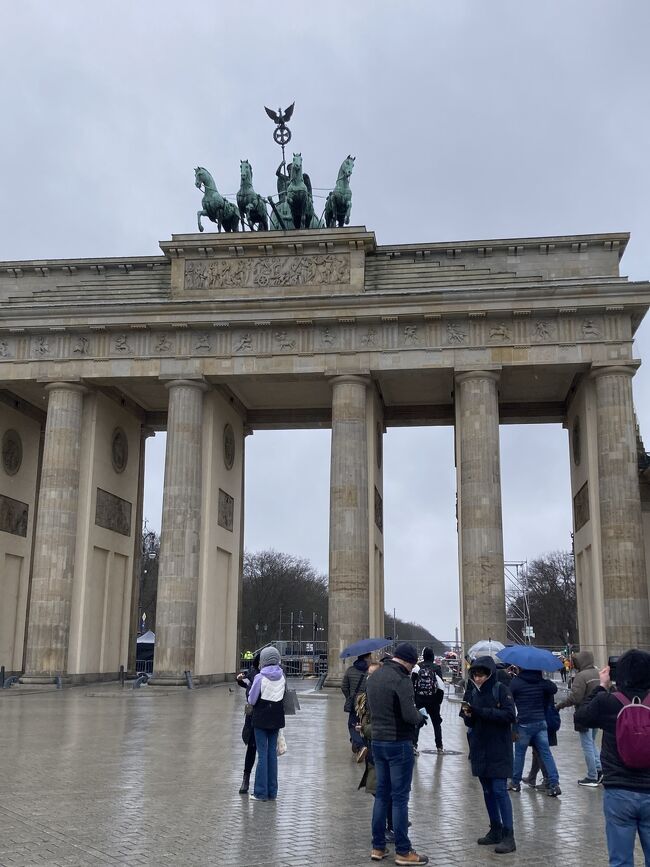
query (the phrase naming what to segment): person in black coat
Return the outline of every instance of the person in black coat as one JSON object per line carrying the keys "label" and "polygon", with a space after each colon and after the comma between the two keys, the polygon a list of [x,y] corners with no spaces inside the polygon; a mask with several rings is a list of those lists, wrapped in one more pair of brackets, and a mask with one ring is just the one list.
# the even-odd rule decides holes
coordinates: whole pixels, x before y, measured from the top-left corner
{"label": "person in black coat", "polygon": [[547,706],[553,702],[553,697],[557,690],[556,684],[544,678],[541,671],[523,669],[512,679],[510,687],[517,708],[517,740],[515,744],[515,756],[511,790],[516,792],[520,791],[526,751],[529,745],[536,749],[543,764],[548,778],[548,785],[546,792],[549,796],[556,797],[561,794],[558,770],[550,750],[546,712]]}
{"label": "person in black coat", "polygon": [[513,759],[511,727],[516,718],[514,701],[508,687],[497,679],[495,660],[487,656],[477,658],[470,667],[468,684],[464,696],[460,715],[469,730],[470,757],[472,772],[480,780],[490,821],[490,831],[476,841],[481,845],[496,843],[495,852],[500,854],[514,852],[516,848],[514,836],[512,808],[507,788],[507,782],[512,773]]}
{"label": "person in black coat", "polygon": [[[247,747],[246,751],[242,784],[239,790],[239,794],[247,794],[249,790],[250,776],[255,763],[256,755],[256,746],[254,733],[252,723],[252,716],[248,713],[245,717],[244,726],[242,732],[242,738]],[[259,672],[260,653],[258,652],[253,658],[250,668],[246,671],[237,675],[237,684],[246,690],[246,699],[248,699],[249,692],[255,677]]]}
{"label": "person in black coat", "polygon": [[644,852],[646,864],[650,863],[650,768],[631,768],[623,762],[617,747],[616,732],[617,718],[624,705],[613,695],[618,690],[630,701],[636,699],[642,701],[650,694],[650,652],[632,649],[621,656],[617,663],[615,677],[617,689],[611,689],[609,665],[599,672],[599,685],[575,711],[575,721],[579,726],[603,729],[601,756],[604,792],[603,805],[610,864],[632,864],[636,835],[638,831]]}

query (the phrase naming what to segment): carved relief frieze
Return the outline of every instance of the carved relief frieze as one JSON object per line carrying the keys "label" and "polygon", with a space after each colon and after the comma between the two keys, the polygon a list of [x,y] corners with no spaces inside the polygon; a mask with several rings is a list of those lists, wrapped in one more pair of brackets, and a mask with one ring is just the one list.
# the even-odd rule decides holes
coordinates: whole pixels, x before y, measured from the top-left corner
{"label": "carved relief frieze", "polygon": [[383,532],[383,498],[375,485],[374,492],[375,496],[374,509],[374,520],[376,525],[380,532]]}
{"label": "carved relief frieze", "polygon": [[0,339],[0,358],[9,358],[13,357],[14,353],[13,348],[10,344],[8,340],[4,339]]}
{"label": "carved relief frieze", "polygon": [[8,429],[2,437],[1,448],[2,466],[7,475],[13,476],[18,472],[22,464],[23,454],[22,441],[18,432],[12,429]]}
{"label": "carved relief frieze", "polygon": [[239,353],[248,353],[254,351],[253,342],[253,337],[252,332],[246,331],[234,335],[233,351]]}
{"label": "carved relief frieze", "polygon": [[0,531],[25,538],[27,534],[29,505],[25,503],[0,494]]}
{"label": "carved relief frieze", "polygon": [[576,494],[573,501],[574,511],[574,528],[575,532],[579,531],[590,519],[588,482],[585,483]]}
{"label": "carved relief frieze", "polygon": [[41,335],[33,338],[32,349],[32,354],[36,357],[42,357],[49,356],[51,352],[50,339],[46,336]]}
{"label": "carved relief frieze", "polygon": [[327,255],[256,257],[218,260],[187,260],[185,264],[185,290],[207,290],[237,288],[301,286],[306,285],[332,285],[350,282],[349,257],[331,254]]}
{"label": "carved relief frieze", "polygon": [[124,333],[113,335],[112,346],[113,351],[125,355],[133,353],[133,349],[129,341],[128,335]]}
{"label": "carved relief frieze", "polygon": [[602,326],[599,320],[596,320],[592,318],[585,318],[581,324],[581,334],[583,338],[590,339],[599,339],[602,335]]}
{"label": "carved relief frieze", "polygon": [[547,319],[539,319],[531,321],[531,338],[532,342],[547,342],[552,340],[555,335],[555,324]]}
{"label": "carved relief frieze", "polygon": [[174,341],[166,334],[164,333],[153,338],[153,347],[155,353],[162,354],[168,354],[174,352]]}
{"label": "carved relief frieze", "polygon": [[463,325],[456,322],[446,322],[447,341],[449,344],[456,345],[464,344],[467,336],[467,333]]}
{"label": "carved relief frieze", "polygon": [[113,531],[125,536],[131,536],[131,520],[132,504],[125,500],[98,487],[97,489],[95,525]]}
{"label": "carved relief frieze", "polygon": [[90,351],[90,342],[89,338],[83,335],[75,337],[72,344],[72,353],[76,356],[87,356]]}
{"label": "carved relief frieze", "polygon": [[512,336],[510,326],[503,322],[498,322],[489,326],[488,333],[488,340],[491,342],[499,342],[510,341]]}
{"label": "carved relief frieze", "polygon": [[405,346],[415,346],[419,344],[420,340],[418,332],[418,325],[406,325],[403,329],[403,340]]}
{"label": "carved relief frieze", "polygon": [[292,351],[296,349],[296,341],[286,330],[274,331],[274,339],[276,348],[283,352]]}
{"label": "carved relief frieze", "polygon": [[218,525],[229,531],[233,532],[234,520],[234,498],[220,488],[218,492],[218,510],[217,521]]}
{"label": "carved relief frieze", "polygon": [[192,343],[192,352],[202,353],[211,352],[212,348],[212,343],[210,335],[204,332],[205,333],[200,333],[193,338]]}

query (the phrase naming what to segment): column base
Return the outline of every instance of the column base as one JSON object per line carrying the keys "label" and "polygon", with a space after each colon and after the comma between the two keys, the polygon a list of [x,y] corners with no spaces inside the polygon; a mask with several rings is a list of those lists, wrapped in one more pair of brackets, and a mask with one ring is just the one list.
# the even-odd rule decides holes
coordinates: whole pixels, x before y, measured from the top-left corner
{"label": "column base", "polygon": [[324,688],[336,688],[341,689],[343,677],[340,673],[336,673],[331,676],[327,676],[323,685]]}
{"label": "column base", "polygon": [[[55,684],[59,675],[43,673],[32,674],[26,673],[20,677],[19,683],[29,685]],[[60,675],[62,684],[70,684],[70,679],[68,675]]]}

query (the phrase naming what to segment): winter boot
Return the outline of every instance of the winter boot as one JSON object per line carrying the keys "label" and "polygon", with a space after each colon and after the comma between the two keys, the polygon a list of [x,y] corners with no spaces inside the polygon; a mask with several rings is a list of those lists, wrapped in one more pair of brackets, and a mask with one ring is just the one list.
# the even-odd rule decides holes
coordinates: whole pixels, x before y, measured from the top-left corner
{"label": "winter boot", "polygon": [[516,851],[516,846],[514,836],[514,832],[512,828],[504,828],[501,842],[494,849],[495,853],[500,854],[512,853]]}
{"label": "winter boot", "polygon": [[490,822],[490,829],[487,834],[477,840],[478,845],[486,845],[500,843],[503,838],[503,828],[501,823]]}
{"label": "winter boot", "polygon": [[241,786],[239,790],[239,794],[246,794],[249,792],[250,772],[244,772]]}

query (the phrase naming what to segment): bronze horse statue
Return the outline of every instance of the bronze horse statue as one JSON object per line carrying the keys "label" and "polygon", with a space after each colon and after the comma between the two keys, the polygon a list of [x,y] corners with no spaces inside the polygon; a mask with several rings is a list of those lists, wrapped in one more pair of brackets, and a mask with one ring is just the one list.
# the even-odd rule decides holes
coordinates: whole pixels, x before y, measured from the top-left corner
{"label": "bronze horse statue", "polygon": [[263,198],[254,190],[252,182],[252,169],[248,160],[244,160],[240,162],[241,181],[240,188],[237,194],[237,201],[242,229],[244,231],[246,221],[252,230],[256,227],[260,230],[267,231],[269,227],[268,216]]}
{"label": "bronze horse statue", "polygon": [[355,158],[348,155],[341,165],[339,171],[335,188],[327,197],[324,214],[324,218],[327,229],[335,226],[342,227],[349,224],[351,208],[352,193],[349,184],[349,179],[353,171]]}
{"label": "bronze horse statue", "polygon": [[311,228],[314,213],[311,184],[307,175],[303,175],[301,153],[294,153],[292,162],[289,168],[289,181],[286,193],[286,200],[290,210],[294,229]]}
{"label": "bronze horse statue", "polygon": [[195,167],[195,186],[200,189],[203,187],[204,193],[202,201],[202,209],[197,212],[198,231],[203,232],[204,228],[201,223],[201,217],[205,216],[218,225],[218,231],[235,232],[239,227],[239,215],[237,207],[222,196],[218,191],[211,175],[204,167]]}

